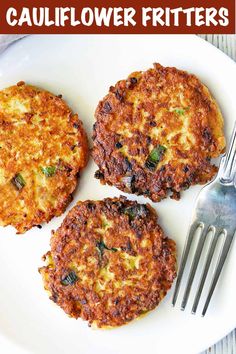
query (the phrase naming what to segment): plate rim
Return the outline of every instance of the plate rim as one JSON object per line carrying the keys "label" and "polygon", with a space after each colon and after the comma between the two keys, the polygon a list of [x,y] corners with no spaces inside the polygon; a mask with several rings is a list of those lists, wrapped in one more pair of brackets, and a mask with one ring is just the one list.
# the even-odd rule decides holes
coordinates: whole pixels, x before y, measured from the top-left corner
{"label": "plate rim", "polygon": [[[225,61],[227,57],[228,62],[234,65],[236,64],[234,60],[232,59],[226,54],[218,48],[216,47],[212,44],[208,42],[204,39],[195,35],[165,35],[170,37],[175,36],[181,37],[182,36],[186,36],[193,37],[195,41],[196,39],[203,45],[207,47],[211,47],[211,50],[216,51],[223,57]],[[16,47],[20,42],[27,41],[33,37],[35,37],[50,36],[48,35],[31,35],[21,39],[18,43],[18,41],[10,45]],[[15,346],[15,342],[11,340],[0,332],[0,338],[2,338],[13,345],[15,347],[17,346],[25,351],[25,349],[20,347],[22,346],[18,342]],[[236,327],[236,322],[235,320],[235,325],[230,329],[226,331],[224,335],[220,338],[217,337],[217,339],[209,345],[212,345],[222,339]],[[116,36],[120,36],[118,37],[124,36],[119,34],[115,35],[109,34],[111,35],[99,35],[99,34],[95,36],[110,36],[108,37]],[[7,49],[2,53],[0,55],[0,60],[3,55],[7,55],[8,49]],[[52,37],[57,36],[66,36],[64,35],[50,35]],[[135,37],[142,36],[137,34],[138,35],[129,35],[130,37],[133,36],[137,36]],[[76,36],[84,36],[86,35],[73,35]],[[161,36],[157,34],[152,36]],[[95,35],[88,35],[85,36],[93,36]],[[149,35],[145,35],[143,36],[147,36]]]}

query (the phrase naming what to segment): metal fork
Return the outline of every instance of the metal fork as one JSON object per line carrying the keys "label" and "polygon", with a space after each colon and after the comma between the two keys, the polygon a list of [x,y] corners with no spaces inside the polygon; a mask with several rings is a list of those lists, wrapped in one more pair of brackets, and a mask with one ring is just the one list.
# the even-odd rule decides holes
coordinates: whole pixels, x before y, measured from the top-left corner
{"label": "metal fork", "polygon": [[200,300],[207,276],[216,248],[220,236],[224,238],[210,284],[208,292],[202,312],[203,317],[207,310],[227,256],[236,230],[236,136],[236,121],[231,138],[228,151],[222,156],[218,173],[215,179],[204,187],[198,196],[192,217],[192,221],[186,241],[181,260],[172,302],[173,306],[175,306],[179,292],[182,278],[193,241],[196,237],[196,230],[201,231],[191,265],[181,305],[181,310],[185,309],[201,256],[206,239],[209,237],[211,238],[206,257],[204,261],[203,268],[192,308],[192,313],[195,314]]}

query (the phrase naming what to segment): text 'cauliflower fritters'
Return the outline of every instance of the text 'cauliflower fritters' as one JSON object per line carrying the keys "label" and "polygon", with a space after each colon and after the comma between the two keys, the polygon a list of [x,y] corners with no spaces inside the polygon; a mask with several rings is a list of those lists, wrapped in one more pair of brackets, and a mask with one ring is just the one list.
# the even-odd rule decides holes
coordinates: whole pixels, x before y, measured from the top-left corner
{"label": "text 'cauliflower fritters'", "polygon": [[87,163],[87,139],[78,115],[73,113],[61,97],[35,87],[26,85],[22,82],[17,85],[0,91],[0,225],[4,226],[11,225],[15,227],[19,233],[23,233],[32,227],[61,214],[72,199],[71,195],[76,186],[79,172]]}
{"label": "text 'cauliflower fritters'", "polygon": [[154,209],[149,205],[142,205],[123,197],[112,199],[108,198],[101,201],[91,201],[79,202],[69,213],[57,231],[51,234],[51,251],[44,256],[47,265],[39,269],[43,278],[45,289],[50,293],[50,299],[56,303],[69,315],[75,318],[81,317],[92,325],[105,328],[122,325],[146,312],[155,308],[171,286],[176,274],[176,259],[175,242],[164,236],[163,231],[157,223],[157,215]]}
{"label": "text 'cauliflower fritters'", "polygon": [[153,68],[143,72],[134,72],[125,80],[119,81],[115,86],[110,88],[109,94],[99,103],[95,113],[96,121],[93,134],[94,145],[93,150],[93,157],[99,168],[95,175],[104,184],[113,185],[125,192],[148,196],[152,201],[159,201],[167,196],[168,192],[172,192],[172,198],[179,199],[181,190],[188,189],[191,185],[207,183],[215,174],[218,168],[210,163],[211,158],[217,157],[224,151],[225,143],[223,132],[223,119],[217,104],[206,87],[199,81],[197,77],[186,72],[169,67],[165,68],[156,63]]}

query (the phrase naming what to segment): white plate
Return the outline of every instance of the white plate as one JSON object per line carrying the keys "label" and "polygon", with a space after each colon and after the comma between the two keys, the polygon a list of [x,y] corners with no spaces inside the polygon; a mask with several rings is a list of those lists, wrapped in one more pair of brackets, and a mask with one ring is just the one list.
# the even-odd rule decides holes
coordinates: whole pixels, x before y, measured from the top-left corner
{"label": "white plate", "polygon": [[[50,230],[59,226],[65,215],[59,218],[55,218],[40,230],[36,228],[22,236],[17,236],[11,227],[1,228],[0,241],[0,277],[1,281],[0,302],[0,313],[1,353],[13,353],[28,352],[49,354],[54,353],[109,354],[178,353],[185,354],[198,353],[221,338],[236,326],[235,305],[236,281],[236,245],[234,245],[208,312],[205,318],[191,315],[189,307],[184,313],[180,311],[179,306],[172,308],[171,303],[172,289],[158,308],[143,318],[128,325],[114,330],[91,330],[85,321],[68,318],[63,311],[50,301],[43,289],[41,278],[36,269],[42,264],[41,257],[49,248]],[[155,62],[184,69],[196,74],[210,89],[218,100],[224,114],[226,125],[225,130],[228,138],[236,115],[235,89],[236,75],[236,65],[229,58],[212,46],[195,36],[77,36],[31,36],[10,47],[0,58],[0,89],[22,80],[28,83],[41,86],[63,96],[82,119],[88,134],[91,135],[94,110],[99,100],[107,93],[109,86],[126,77],[131,71],[147,69]],[[168,235],[177,241],[179,254],[181,253],[187,230],[194,201],[200,187],[194,187],[184,193],[181,201],[166,200],[154,205],[160,215],[160,221]],[[77,200],[98,199],[121,194],[116,188],[102,186],[93,177],[96,166],[90,161],[89,166],[83,174],[79,188],[70,209]],[[139,196],[138,201],[148,201]]]}

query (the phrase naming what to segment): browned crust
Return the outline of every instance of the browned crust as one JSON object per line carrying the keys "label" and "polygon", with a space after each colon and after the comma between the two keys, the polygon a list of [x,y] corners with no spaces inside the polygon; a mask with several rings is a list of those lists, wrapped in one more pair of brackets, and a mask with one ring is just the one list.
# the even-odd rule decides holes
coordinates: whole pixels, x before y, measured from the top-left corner
{"label": "browned crust", "polygon": [[[78,115],[73,113],[61,96],[56,96],[49,92],[20,82],[16,85],[0,91],[0,215],[0,224],[4,226],[11,225],[15,227],[19,233],[23,233],[32,227],[51,220],[53,216],[60,216],[72,199],[72,194],[77,185],[79,173],[86,165],[88,157],[88,145],[86,135]],[[17,189],[12,182],[13,177],[20,172],[27,184],[21,190]],[[42,171],[42,167],[55,166],[56,172],[53,176],[46,178]]]}
{"label": "browned crust", "polygon": [[[197,77],[175,68],[163,67],[159,64],[155,64],[153,69],[142,72],[134,72],[125,80],[119,81],[115,86],[110,88],[108,95],[98,104],[95,115],[96,121],[93,132],[94,145],[92,155],[99,169],[95,176],[100,179],[101,183],[115,186],[124,192],[144,195],[155,201],[159,201],[167,196],[169,191],[173,192],[172,197],[178,199],[181,191],[195,184],[202,184],[212,179],[218,168],[210,163],[210,159],[219,156],[225,149],[225,140],[223,132],[223,119],[219,108],[206,87],[201,83]],[[145,162],[152,147],[160,145],[167,147],[166,153],[154,172],[145,168]],[[182,115],[175,112],[178,107],[184,110]],[[121,143],[123,148],[117,148],[117,144]]]}
{"label": "browned crust", "polygon": [[[137,202],[127,200],[125,197],[111,199],[107,198],[102,201],[91,201],[79,202],[69,213],[57,231],[52,234],[51,243],[51,251],[44,256],[50,259],[48,266],[39,268],[44,280],[45,289],[49,291],[51,300],[58,304],[67,314],[75,318],[79,317],[98,327],[112,327],[125,324],[157,306],[170,287],[176,275],[175,242],[165,237],[157,221],[157,215],[154,209],[148,204],[140,206]],[[72,285],[61,285],[62,278],[72,270],[76,273],[78,280]],[[105,249],[102,258],[96,244],[102,240],[109,249],[114,248],[118,251],[113,251]],[[137,216],[130,218],[126,210],[131,207],[140,208]],[[109,281],[105,282],[107,269],[113,274]],[[138,265],[132,267],[132,261],[139,259]],[[100,232],[105,226],[105,233]],[[104,217],[107,223],[104,227]],[[126,257],[130,257],[127,262]]]}

